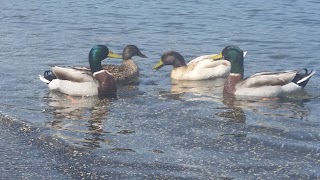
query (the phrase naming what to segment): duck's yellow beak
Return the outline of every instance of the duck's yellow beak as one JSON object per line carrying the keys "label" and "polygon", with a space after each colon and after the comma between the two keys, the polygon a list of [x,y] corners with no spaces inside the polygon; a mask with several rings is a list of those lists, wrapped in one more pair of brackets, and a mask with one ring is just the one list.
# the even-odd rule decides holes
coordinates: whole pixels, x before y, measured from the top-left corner
{"label": "duck's yellow beak", "polygon": [[210,57],[210,59],[214,60],[212,61],[223,59],[223,56],[221,51],[219,54],[215,55]]}
{"label": "duck's yellow beak", "polygon": [[153,69],[158,70],[164,66],[164,65],[161,59],[160,59],[158,63],[153,66]]}
{"label": "duck's yellow beak", "polygon": [[121,59],[122,59],[122,56],[118,54],[114,53],[113,52],[109,50],[108,57],[112,58]]}

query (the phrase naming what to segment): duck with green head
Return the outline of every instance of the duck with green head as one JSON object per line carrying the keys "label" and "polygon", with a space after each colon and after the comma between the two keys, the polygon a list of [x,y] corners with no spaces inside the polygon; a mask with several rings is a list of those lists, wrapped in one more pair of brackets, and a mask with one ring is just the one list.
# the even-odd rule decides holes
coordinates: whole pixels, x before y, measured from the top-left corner
{"label": "duck with green head", "polygon": [[127,45],[124,49],[122,54],[123,60],[121,65],[115,65],[109,64],[103,65],[103,69],[104,69],[113,74],[116,80],[118,85],[123,85],[134,84],[138,83],[139,79],[139,69],[137,65],[132,58],[134,56],[138,56],[143,58],[147,58],[148,57],[141,53],[137,46],[133,45]]}
{"label": "duck with green head", "polygon": [[39,75],[40,80],[48,84],[50,90],[62,92],[62,93],[74,96],[90,96],[94,95],[105,96],[114,96],[117,91],[117,85],[114,76],[107,71],[102,69],[101,61],[108,57],[115,58],[121,58],[121,56],[110,51],[106,46],[102,45],[95,45],[90,51],[88,56],[91,72],[88,72],[87,69],[77,68],[68,68],[60,67],[56,66],[52,68],[52,71],[45,71],[44,76]]}
{"label": "duck with green head", "polygon": [[285,96],[290,93],[301,91],[306,85],[311,77],[314,75],[315,71],[309,71],[305,69],[297,71],[294,70],[277,72],[262,72],[254,74],[244,79],[243,80],[244,74],[244,62],[243,51],[239,47],[235,46],[226,46],[222,51],[222,52],[211,58],[214,60],[223,59],[228,60],[231,64],[231,68],[230,73],[228,77],[225,82],[223,92],[225,94],[243,96],[273,97]]}

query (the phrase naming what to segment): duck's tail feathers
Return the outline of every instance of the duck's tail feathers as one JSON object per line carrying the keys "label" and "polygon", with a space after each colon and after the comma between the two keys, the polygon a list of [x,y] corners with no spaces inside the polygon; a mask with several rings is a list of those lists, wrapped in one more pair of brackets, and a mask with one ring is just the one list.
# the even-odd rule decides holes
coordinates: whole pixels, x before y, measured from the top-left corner
{"label": "duck's tail feathers", "polygon": [[48,70],[44,72],[44,76],[39,75],[40,80],[48,84],[54,79],[58,79],[57,78],[52,71]]}
{"label": "duck's tail feathers", "polygon": [[50,82],[50,81],[46,79],[41,75],[39,75],[39,79],[43,82],[47,84],[51,83]]}
{"label": "duck's tail feathers", "polygon": [[52,79],[57,79],[56,75],[52,72],[54,71],[48,70],[44,72],[44,78],[50,81],[54,80]]}
{"label": "duck's tail feathers", "polygon": [[247,51],[244,51],[243,53],[243,57],[245,57],[247,53]]}
{"label": "duck's tail feathers", "polygon": [[316,71],[311,70],[310,72],[306,69],[304,69],[298,72],[297,73],[293,80],[291,81],[293,82],[300,86],[304,88],[307,84],[310,78],[314,75]]}

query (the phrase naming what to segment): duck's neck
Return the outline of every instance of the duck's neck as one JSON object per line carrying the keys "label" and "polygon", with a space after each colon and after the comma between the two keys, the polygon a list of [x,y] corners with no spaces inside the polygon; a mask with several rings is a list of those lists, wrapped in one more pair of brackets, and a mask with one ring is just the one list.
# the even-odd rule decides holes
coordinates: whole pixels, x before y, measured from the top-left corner
{"label": "duck's neck", "polygon": [[91,72],[94,73],[99,71],[103,69],[102,68],[101,61],[95,59],[91,57],[89,57],[89,61]]}
{"label": "duck's neck", "polygon": [[229,61],[231,62],[231,66],[230,73],[233,74],[238,74],[242,76],[243,78],[244,72],[244,67],[243,62],[244,64],[244,60],[243,56],[239,56],[235,57],[233,60]]}
{"label": "duck's neck", "polygon": [[236,87],[237,83],[241,81],[242,79],[242,75],[238,73],[230,73],[224,84],[224,86],[223,93],[225,94],[229,94],[234,95],[235,91],[236,91]]}
{"label": "duck's neck", "polygon": [[185,62],[186,61],[176,61],[173,65],[174,68],[180,67],[187,66]]}
{"label": "duck's neck", "polygon": [[131,60],[132,57],[133,56],[129,54],[124,51],[122,55],[123,57],[123,61]]}
{"label": "duck's neck", "polygon": [[138,69],[138,68],[135,62],[131,59],[123,61],[122,65],[121,66],[125,67],[127,69]]}
{"label": "duck's neck", "polygon": [[231,68],[230,73],[228,77],[225,82],[224,87],[223,93],[225,94],[229,94],[234,95],[234,94],[236,90],[236,85],[243,79],[244,71],[243,60],[243,55],[241,54],[236,54],[235,57],[231,57],[230,59],[231,64]]}

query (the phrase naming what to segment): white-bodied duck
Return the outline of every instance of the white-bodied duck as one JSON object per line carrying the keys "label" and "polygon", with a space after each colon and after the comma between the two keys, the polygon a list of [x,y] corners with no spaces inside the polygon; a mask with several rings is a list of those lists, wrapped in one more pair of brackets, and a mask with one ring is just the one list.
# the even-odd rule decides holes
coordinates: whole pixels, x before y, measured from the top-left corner
{"label": "white-bodied duck", "polygon": [[224,78],[228,76],[230,71],[230,62],[226,60],[222,60],[212,61],[212,57],[217,54],[209,55],[204,55],[196,58],[192,60],[187,64],[186,64],[183,56],[175,51],[169,51],[164,53],[159,61],[153,68],[157,70],[161,68],[166,65],[172,65],[173,69],[171,72],[171,78],[175,80],[207,80],[211,79]]}
{"label": "white-bodied duck", "polygon": [[40,80],[48,84],[49,89],[54,91],[58,91],[68,95],[75,96],[91,96],[95,95],[104,96],[112,96],[116,95],[117,90],[117,86],[116,81],[114,76],[107,71],[102,68],[101,61],[108,57],[115,58],[121,58],[121,56],[110,51],[106,46],[102,45],[95,45],[90,51],[88,56],[90,67],[91,73],[85,68],[68,68],[60,67],[56,66],[52,68],[52,71],[45,71],[44,76],[39,75]]}

